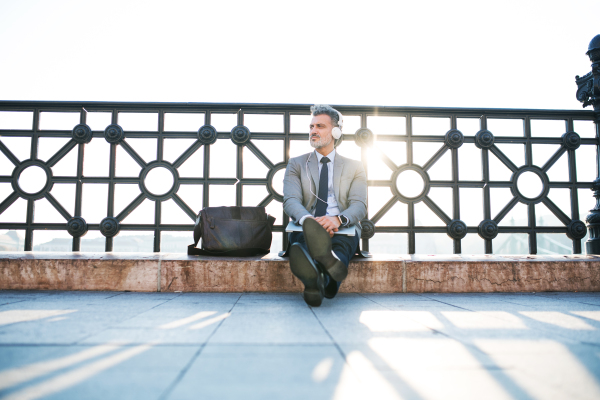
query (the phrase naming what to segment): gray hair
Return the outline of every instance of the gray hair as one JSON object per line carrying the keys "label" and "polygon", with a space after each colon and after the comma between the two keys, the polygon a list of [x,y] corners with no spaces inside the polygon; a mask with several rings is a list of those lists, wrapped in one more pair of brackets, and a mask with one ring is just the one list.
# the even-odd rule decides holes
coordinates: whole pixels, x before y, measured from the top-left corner
{"label": "gray hair", "polygon": [[322,104],[316,104],[310,107],[312,117],[313,116],[324,115],[330,116],[333,126],[339,127],[340,125],[339,123],[340,115],[337,110],[328,105]]}

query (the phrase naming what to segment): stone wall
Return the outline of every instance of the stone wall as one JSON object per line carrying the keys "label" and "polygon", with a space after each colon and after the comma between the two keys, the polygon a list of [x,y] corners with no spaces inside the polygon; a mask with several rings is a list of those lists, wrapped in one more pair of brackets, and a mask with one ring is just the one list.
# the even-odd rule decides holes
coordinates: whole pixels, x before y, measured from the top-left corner
{"label": "stone wall", "polygon": [[[0,290],[81,290],[217,292],[300,292],[303,285],[290,273],[288,261],[273,254],[262,257],[228,258],[197,256],[168,253],[70,253],[2,252],[0,256]],[[551,291],[600,291],[600,257],[579,255],[561,256],[494,256],[442,255],[428,256],[388,255],[365,259],[352,259],[348,277],[341,287],[341,292],[378,293],[423,292],[528,292]]]}

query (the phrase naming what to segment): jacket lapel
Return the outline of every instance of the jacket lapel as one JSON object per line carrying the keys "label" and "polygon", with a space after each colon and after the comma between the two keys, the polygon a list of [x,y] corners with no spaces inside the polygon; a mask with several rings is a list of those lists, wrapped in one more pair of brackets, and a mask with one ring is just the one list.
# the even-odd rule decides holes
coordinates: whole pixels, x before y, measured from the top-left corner
{"label": "jacket lapel", "polygon": [[341,177],[342,175],[344,162],[342,158],[339,154],[336,154],[334,164],[334,189],[335,197],[338,203],[338,206],[340,206],[340,199],[339,195],[340,189]]}
{"label": "jacket lapel", "polygon": [[319,182],[318,161],[318,157],[314,154],[314,150],[313,153],[310,154],[310,158],[308,164],[310,173],[313,180],[313,183],[316,189],[315,188],[316,193],[318,193],[319,187],[318,188]]}

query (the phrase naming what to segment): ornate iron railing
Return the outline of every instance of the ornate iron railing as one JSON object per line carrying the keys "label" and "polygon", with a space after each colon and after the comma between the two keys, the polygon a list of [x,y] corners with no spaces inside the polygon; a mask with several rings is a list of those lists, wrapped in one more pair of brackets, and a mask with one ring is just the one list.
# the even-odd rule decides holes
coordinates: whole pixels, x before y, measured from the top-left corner
{"label": "ornate iron railing", "polygon": [[[121,231],[154,231],[153,251],[161,251],[161,232],[191,231],[198,209],[179,194],[194,189],[203,206],[232,205],[272,205],[282,201],[280,181],[291,152],[298,154],[298,143],[306,144],[308,137],[309,105],[174,103],[36,102],[1,101],[0,106],[0,128],[3,116],[31,115],[31,129],[0,129],[0,152],[11,162],[0,169],[0,183],[10,184],[12,189],[0,205],[0,218],[19,198],[27,202],[25,222],[0,222],[0,230],[25,230],[24,250],[32,250],[35,232],[41,230],[68,231],[72,236],[72,251],[80,251],[82,235],[89,231],[100,231],[105,238],[105,251],[113,251],[113,238]],[[481,252],[493,253],[496,235],[507,233],[527,233],[529,253],[538,253],[537,236],[550,233],[567,235],[572,242],[572,253],[582,253],[581,241],[587,233],[579,209],[580,189],[592,189],[593,179],[583,179],[581,157],[594,158],[599,142],[592,111],[334,106],[344,114],[346,123],[340,153],[361,157],[367,169],[369,188],[369,214],[363,225],[362,247],[366,250],[377,235],[396,233],[397,253],[416,253],[419,240],[430,240],[420,234],[445,233],[452,239],[454,253],[462,253],[461,243],[468,233],[478,234],[484,242]],[[107,186],[105,218],[92,224],[83,211],[84,203],[100,200],[83,196],[86,185],[103,185]],[[85,161],[95,142],[108,142],[108,172],[96,176],[84,173]],[[214,169],[214,158],[222,155],[214,149],[225,142],[235,144],[235,176],[222,178]],[[463,223],[469,212],[460,206],[474,194],[465,189],[480,190],[483,216],[476,222]],[[37,222],[35,204],[44,198],[64,217],[64,222]],[[154,202],[154,217],[149,223],[126,223],[125,218],[147,199]],[[43,129],[39,121],[52,121],[56,113],[76,113],[78,122],[72,129]],[[45,185],[33,193],[23,186],[22,173],[35,166],[44,171]],[[133,130],[120,126],[133,113],[156,117],[156,129]],[[115,208],[115,193],[120,186],[138,185],[140,192],[121,211]],[[163,218],[162,206],[171,199],[189,218],[189,223],[175,224]],[[180,116],[196,117],[199,122],[195,131],[165,129],[165,121]],[[53,187],[74,184],[74,207],[70,211],[53,194]],[[118,174],[119,152],[125,152],[141,170],[137,174]],[[511,210],[520,203],[526,206],[528,220],[508,225],[501,223]],[[536,221],[536,209],[542,203],[560,221],[549,227]],[[258,177],[244,168],[244,161],[253,154],[266,168],[264,176]],[[173,185],[159,193],[151,188],[155,169],[159,169]],[[156,141],[155,154],[142,157],[133,141],[144,138]],[[66,144],[42,161],[39,155],[49,139],[62,139]],[[178,156],[165,157],[166,145],[173,139],[188,139]],[[203,156],[202,164],[196,165],[196,174],[180,174],[179,169],[196,154]],[[559,207],[549,194],[552,188],[568,191],[569,207]],[[30,138],[27,154],[19,158],[15,153],[16,145],[5,138]],[[73,173],[67,176],[55,173],[56,165],[72,153]],[[246,187],[266,187],[266,195],[252,204],[248,204]],[[510,198],[503,207],[492,207],[497,188],[503,188]],[[216,198],[210,194],[224,186],[234,189],[235,199]],[[441,224],[421,224],[419,214],[430,209]],[[523,180],[526,175],[541,187],[539,193],[529,194]],[[555,180],[550,172],[560,159],[566,179]],[[548,159],[535,158],[537,146],[553,148]],[[274,231],[282,232],[289,218],[280,211]],[[91,117],[97,121],[107,117],[104,129],[87,125]],[[498,164],[507,170],[504,178],[493,176]],[[231,129],[222,129],[224,116],[233,117]],[[480,179],[473,178],[474,166],[480,166]],[[579,127],[588,128],[585,135],[578,134]],[[401,184],[413,174],[410,186]],[[391,198],[382,202],[382,192]],[[284,234],[281,246],[288,245]],[[551,135],[543,130],[551,126]]]}

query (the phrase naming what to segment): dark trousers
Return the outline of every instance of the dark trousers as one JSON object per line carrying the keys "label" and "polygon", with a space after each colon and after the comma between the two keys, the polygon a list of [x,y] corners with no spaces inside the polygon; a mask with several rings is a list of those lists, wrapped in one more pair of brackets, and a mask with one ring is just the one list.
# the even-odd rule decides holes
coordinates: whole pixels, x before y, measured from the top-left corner
{"label": "dark trousers", "polygon": [[[350,260],[357,250],[359,243],[359,238],[357,235],[353,236],[341,235],[334,235],[332,239],[332,249],[337,256],[344,264],[347,268]],[[341,284],[330,277],[325,269],[318,266],[324,272],[325,278],[325,296],[328,298],[333,298],[337,293]],[[289,236],[289,244],[299,243],[308,253],[308,248],[306,244],[303,232],[291,232]],[[313,261],[318,265],[318,261],[314,260]]]}

